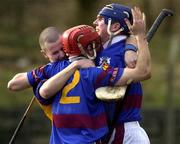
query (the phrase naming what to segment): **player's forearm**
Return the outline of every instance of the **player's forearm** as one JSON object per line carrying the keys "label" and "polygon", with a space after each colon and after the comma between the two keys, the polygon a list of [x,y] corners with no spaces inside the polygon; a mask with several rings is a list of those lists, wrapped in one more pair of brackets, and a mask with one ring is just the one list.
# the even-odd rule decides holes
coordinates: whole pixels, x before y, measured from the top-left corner
{"label": "player's forearm", "polygon": [[7,88],[12,91],[18,91],[23,90],[32,86],[30,85],[27,77],[27,73],[26,72],[24,73],[19,73],[14,76],[8,83]]}
{"label": "player's forearm", "polygon": [[137,35],[137,40],[139,49],[138,51],[138,55],[137,64],[136,68],[135,68],[137,72],[135,73],[139,74],[140,77],[137,77],[137,80],[135,79],[137,81],[139,81],[147,79],[151,77],[151,57],[148,45],[148,43],[144,34],[139,34],[141,35]]}
{"label": "player's forearm", "polygon": [[151,74],[151,62],[150,64],[151,59],[149,50],[148,45],[148,43],[146,39],[146,23],[145,14],[141,12],[142,11],[138,8],[136,7],[132,10],[133,16],[133,24],[132,31],[135,36],[136,36],[138,47],[138,55],[137,64],[135,70],[135,74],[133,80],[138,81],[144,80],[148,78],[150,78]]}
{"label": "player's forearm", "polygon": [[75,71],[78,67],[76,64],[76,62],[75,62],[73,63],[72,63],[67,67],[60,72],[55,75],[46,81],[42,86],[39,91],[40,95],[45,98],[49,98],[53,96],[59,91],[61,90],[66,83],[69,78],[73,75]]}

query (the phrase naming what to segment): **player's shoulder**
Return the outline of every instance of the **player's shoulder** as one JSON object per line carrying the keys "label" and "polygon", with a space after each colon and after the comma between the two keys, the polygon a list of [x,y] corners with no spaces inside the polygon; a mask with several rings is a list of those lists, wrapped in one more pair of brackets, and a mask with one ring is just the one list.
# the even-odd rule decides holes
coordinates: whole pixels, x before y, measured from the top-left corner
{"label": "player's shoulder", "polygon": [[100,67],[91,67],[87,68],[79,69],[80,73],[83,74],[91,74],[99,72],[97,71],[101,71],[104,70]]}
{"label": "player's shoulder", "polygon": [[99,67],[90,67],[87,69],[90,75],[96,75],[101,72],[104,71],[102,67],[98,66]]}
{"label": "player's shoulder", "polygon": [[93,71],[101,70],[103,68],[100,66],[93,66],[95,67],[91,67],[87,68],[88,70]]}
{"label": "player's shoulder", "polygon": [[62,70],[64,68],[68,65],[68,62],[64,60],[60,60],[62,61],[51,62],[43,66],[43,71],[44,71],[48,73],[52,71]]}
{"label": "player's shoulder", "polygon": [[66,60],[59,60],[61,61],[52,62],[47,64],[46,66],[49,67],[64,66],[66,66],[70,63]]}

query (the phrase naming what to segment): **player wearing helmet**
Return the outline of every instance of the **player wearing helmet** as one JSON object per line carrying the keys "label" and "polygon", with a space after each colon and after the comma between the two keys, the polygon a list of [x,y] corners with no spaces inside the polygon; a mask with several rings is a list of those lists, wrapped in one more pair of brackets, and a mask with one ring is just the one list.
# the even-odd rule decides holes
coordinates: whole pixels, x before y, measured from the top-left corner
{"label": "player wearing helmet", "polygon": [[[98,143],[101,139],[108,131],[107,123],[103,103],[97,99],[94,92],[96,87],[102,86],[110,84],[114,84],[118,80],[122,73],[122,71],[117,71],[117,69],[110,68],[106,70],[104,70],[101,68],[92,67],[87,69],[79,69],[79,63],[86,65],[86,63],[78,61],[81,59],[94,58],[96,52],[95,48],[99,48],[101,45],[100,37],[99,36],[93,27],[85,25],[79,25],[81,26],[74,27],[64,32],[61,40],[64,50],[69,57],[69,62],[65,61],[60,63],[56,62],[51,64],[44,67],[44,72],[47,77],[51,77],[46,83],[41,82],[37,89],[36,97],[42,104],[47,105],[52,105],[52,120],[53,122],[50,143],[54,144],[58,143],[77,144],[81,144]],[[98,81],[99,74],[103,74],[103,79],[100,81]],[[64,77],[61,80],[57,79],[60,75]],[[47,83],[52,82],[53,80],[53,85]],[[56,75],[54,75],[59,71],[61,72]],[[65,68],[62,72],[62,67]],[[62,88],[61,92],[58,90]],[[65,87],[64,85],[67,80]]]}
{"label": "player wearing helmet", "polygon": [[[39,69],[40,73],[44,73],[44,71],[45,69],[42,68],[42,69]],[[39,80],[40,80],[39,77],[34,77],[35,80],[37,80],[36,83]],[[91,55],[91,53],[95,53],[93,51],[90,52],[90,55]],[[53,64],[56,65],[56,63]],[[91,50],[92,48],[90,47]],[[48,77],[45,77],[48,78]],[[67,63],[65,62],[65,63]],[[36,72],[34,71],[34,72]],[[92,44],[93,45],[93,44]],[[51,65],[51,64],[50,65]],[[66,64],[65,64],[66,65]],[[34,73],[35,74],[35,73]],[[37,75],[36,76],[37,76]],[[37,78],[37,79],[36,79]]]}
{"label": "player wearing helmet", "polygon": [[[113,3],[113,4],[106,5],[103,9],[101,9],[98,15],[98,18],[102,18],[104,19],[104,23],[107,25],[107,29],[102,36],[103,37],[107,36],[104,34],[107,33],[108,33],[110,41],[113,37],[119,34],[129,35],[129,30],[126,24],[125,19],[128,19],[132,25],[132,18],[131,9],[128,7],[118,4]],[[113,27],[119,27],[118,30],[112,30],[111,26],[114,24],[117,24]],[[102,29],[98,29],[96,30],[100,30]],[[99,32],[100,34],[102,33],[100,32]],[[96,23],[95,21],[94,23]]]}
{"label": "player wearing helmet", "polygon": [[[67,33],[65,31],[65,38],[62,38],[62,42],[64,45],[64,49],[70,57],[69,59],[73,61],[72,63],[60,72],[55,75],[54,72],[56,73],[56,66],[58,69],[58,64],[53,64],[50,66],[51,72],[47,70],[46,74],[49,75],[54,75],[54,76],[45,82],[40,83],[36,92],[36,95],[41,102],[46,104],[51,102],[53,113],[53,125],[51,136],[51,142],[55,143],[59,142],[71,144],[82,143],[84,144],[95,143],[105,135],[107,131],[106,121],[103,104],[98,100],[96,98],[94,93],[95,89],[103,85],[106,85],[116,83],[116,85],[122,85],[127,84],[129,80],[134,82],[145,79],[149,78],[150,74],[150,56],[146,39],[145,38],[145,22],[144,15],[139,11],[135,10],[133,16],[134,14],[135,19],[140,21],[132,26],[132,33],[136,36],[139,50],[139,53],[136,68],[132,69],[126,68],[115,68],[107,67],[103,69],[99,68],[93,67],[86,69],[77,69],[77,63],[79,58],[81,59],[87,55],[83,51],[89,51],[87,50],[93,51],[93,43],[99,43],[99,40],[92,39],[93,42],[91,42],[86,38],[86,34],[94,35],[91,31],[84,33],[87,29],[92,28],[88,26],[84,27],[75,27],[70,29]],[[80,45],[85,45],[84,49],[82,52]],[[65,84],[66,80],[68,82]]]}
{"label": "player wearing helmet", "polygon": [[[101,41],[100,37],[96,31],[95,30],[95,29],[87,25],[80,25],[75,27],[75,30],[70,29],[65,31],[63,34],[62,40],[61,40],[63,47],[65,53],[70,56],[71,55],[75,55],[80,56],[78,55],[83,55],[92,60],[96,58],[96,51],[100,51],[102,44],[101,46]],[[73,39],[77,39],[77,41],[71,40]]]}
{"label": "player wearing helmet", "polygon": [[[102,39],[104,49],[98,56],[97,61],[97,65],[101,65],[105,62],[114,67],[118,66],[123,67],[127,66],[124,60],[124,56],[126,49],[131,49],[136,52],[136,48],[131,44],[129,46],[125,46],[126,39],[130,34],[129,30],[126,23],[126,19],[129,20],[129,25],[136,21],[132,17],[132,13],[130,8],[119,4],[111,4],[106,6],[102,9],[101,9],[98,15],[96,20],[94,22],[96,29]],[[149,139],[144,130],[140,127],[138,122],[141,120],[141,111],[142,95],[142,91],[141,84],[139,82],[131,83],[128,87],[125,94],[124,99],[120,102],[105,103],[106,109],[107,114],[108,112],[108,118],[110,126],[110,134],[113,133],[109,143],[118,144],[122,143],[127,144],[131,143],[134,144],[149,144]],[[139,12],[140,11],[138,8],[134,8]],[[115,96],[118,94],[114,94]]]}

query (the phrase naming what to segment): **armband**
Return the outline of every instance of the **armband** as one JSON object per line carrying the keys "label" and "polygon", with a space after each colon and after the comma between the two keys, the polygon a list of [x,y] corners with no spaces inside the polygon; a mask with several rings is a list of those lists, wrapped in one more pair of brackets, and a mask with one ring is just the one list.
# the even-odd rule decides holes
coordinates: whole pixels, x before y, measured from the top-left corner
{"label": "armband", "polygon": [[137,47],[132,44],[126,44],[125,49],[125,51],[130,50],[135,51],[133,52],[137,52],[138,48],[137,50]]}

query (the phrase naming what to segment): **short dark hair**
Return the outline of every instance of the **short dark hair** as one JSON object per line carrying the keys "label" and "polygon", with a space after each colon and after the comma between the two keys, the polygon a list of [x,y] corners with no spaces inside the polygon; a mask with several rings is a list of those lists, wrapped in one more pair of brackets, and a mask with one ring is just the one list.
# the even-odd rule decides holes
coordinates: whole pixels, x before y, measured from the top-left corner
{"label": "short dark hair", "polygon": [[41,49],[45,49],[46,47],[45,48],[45,43],[49,43],[56,42],[59,38],[60,33],[58,29],[55,27],[48,27],[44,29],[40,34],[39,38],[39,42]]}

